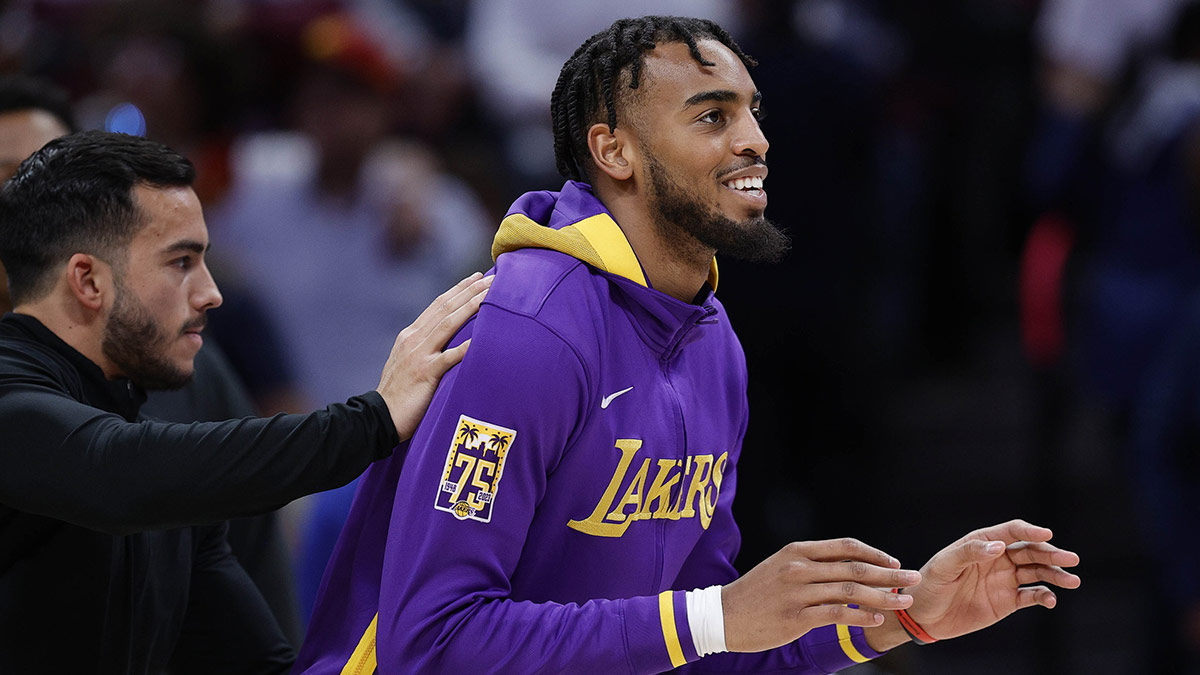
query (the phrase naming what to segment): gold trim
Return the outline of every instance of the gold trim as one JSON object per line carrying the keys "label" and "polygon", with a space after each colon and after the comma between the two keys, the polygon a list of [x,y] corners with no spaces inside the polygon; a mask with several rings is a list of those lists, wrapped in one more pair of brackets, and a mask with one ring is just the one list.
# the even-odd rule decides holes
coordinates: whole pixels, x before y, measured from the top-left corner
{"label": "gold trim", "polygon": [[376,613],[346,664],[341,671],[341,675],[369,675],[375,672],[377,666],[376,647],[378,614]]}
{"label": "gold trim", "polygon": [[835,626],[839,640],[839,645],[847,656],[855,663],[863,663],[872,660],[860,653],[852,642],[852,637],[848,626],[839,624]]}
{"label": "gold trim", "polygon": [[668,653],[673,668],[684,666],[686,662],[675,625],[673,601],[673,591],[667,590],[659,594],[659,604],[661,624]]}

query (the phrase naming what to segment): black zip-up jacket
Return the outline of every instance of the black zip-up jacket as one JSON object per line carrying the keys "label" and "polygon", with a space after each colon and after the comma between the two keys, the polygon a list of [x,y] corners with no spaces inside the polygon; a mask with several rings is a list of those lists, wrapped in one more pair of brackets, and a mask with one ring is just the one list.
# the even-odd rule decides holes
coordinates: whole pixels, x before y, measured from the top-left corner
{"label": "black zip-up jacket", "polygon": [[9,313],[0,320],[0,673],[249,673],[285,671],[294,656],[261,597],[228,551],[224,519],[276,509],[296,497],[346,484],[371,462],[389,454],[399,441],[385,403],[375,391],[311,414],[188,424],[153,422],[139,418],[143,392],[126,380],[106,380],[101,369],[32,317]]}

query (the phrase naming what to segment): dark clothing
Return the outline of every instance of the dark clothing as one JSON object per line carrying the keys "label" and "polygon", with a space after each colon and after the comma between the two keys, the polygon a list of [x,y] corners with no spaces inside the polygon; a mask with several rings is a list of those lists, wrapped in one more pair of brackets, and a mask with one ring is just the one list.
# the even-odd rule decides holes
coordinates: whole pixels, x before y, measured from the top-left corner
{"label": "dark clothing", "polygon": [[[287,639],[294,648],[298,648],[303,638],[303,627],[295,585],[296,581],[278,514],[272,513],[235,519],[229,522],[228,541],[234,555],[261,593]],[[195,373],[188,385],[179,390],[150,392],[141,412],[147,418],[180,423],[221,421],[255,416],[254,406],[239,377],[215,341],[208,340],[195,358]]]}
{"label": "dark clothing", "polygon": [[220,311],[210,313],[206,334],[211,334],[222,346],[230,366],[237,372],[253,397],[257,400],[295,387],[294,369],[288,353],[288,346],[268,312],[253,293],[227,274],[219,276],[223,300]]}
{"label": "dark clothing", "polygon": [[271,672],[285,670],[293,655],[276,624],[224,541],[225,524],[191,526],[274,509],[299,496],[345,484],[376,459],[388,455],[399,441],[385,404],[374,391],[311,414],[191,424],[148,422],[138,416],[145,395],[126,380],[107,381],[100,369],[32,317],[8,313],[0,321],[0,583],[0,672],[142,673],[159,672]]}
{"label": "dark clothing", "polygon": [[148,392],[146,401],[140,411],[147,417],[164,421],[183,423],[221,421],[256,416],[254,404],[224,351],[219,348],[216,342],[208,338],[206,330],[206,341],[195,358],[195,373],[188,385],[178,390]]}

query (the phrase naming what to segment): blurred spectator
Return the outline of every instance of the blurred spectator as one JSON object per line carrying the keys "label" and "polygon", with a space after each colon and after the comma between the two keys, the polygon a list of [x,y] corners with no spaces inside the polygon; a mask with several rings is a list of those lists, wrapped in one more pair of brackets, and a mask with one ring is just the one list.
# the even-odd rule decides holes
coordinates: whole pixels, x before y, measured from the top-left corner
{"label": "blurred spectator", "polygon": [[[1117,103],[1101,139],[1101,167],[1089,209],[1081,215],[1087,243],[1080,264],[1078,337],[1081,349],[1083,382],[1124,416],[1141,384],[1141,378],[1171,326],[1176,325],[1186,297],[1200,284],[1200,225],[1194,205],[1196,181],[1196,139],[1200,126],[1200,32],[1191,27],[1179,35],[1168,56],[1143,59],[1127,93]],[[1194,8],[1180,17],[1194,16]]]}
{"label": "blurred spectator", "polygon": [[[378,377],[372,365],[391,348],[396,324],[415,317],[444,284],[439,282],[478,265],[486,254],[488,220],[467,186],[441,172],[432,153],[415,142],[388,145],[384,102],[360,84],[331,70],[315,71],[300,87],[297,99],[298,132],[253,134],[239,142],[234,157],[235,188],[210,219],[247,281],[262,295],[283,331],[299,371],[299,382],[306,396],[314,400],[345,398]],[[360,350],[343,350],[346,328],[353,327]]]}
{"label": "blurred spectator", "polygon": [[1041,106],[1026,174],[1034,206],[1040,209],[1060,207],[1072,182],[1084,170],[1083,159],[1094,124],[1120,86],[1125,74],[1140,54],[1152,48],[1165,33],[1174,13],[1184,0],[1046,0],[1039,11],[1036,34]]}
{"label": "blurred spectator", "polygon": [[[46,143],[73,130],[75,123],[69,100],[65,92],[34,79],[15,76],[0,78],[0,184],[14,174],[19,164]],[[7,279],[3,264],[0,262],[0,313],[10,311],[12,306],[8,293]]]}
{"label": "blurred spectator", "polygon": [[[1129,263],[1141,263],[1138,279],[1142,294],[1123,298],[1126,306],[1137,302],[1143,313],[1132,318],[1156,346],[1145,358],[1146,375],[1136,383],[1130,434],[1133,469],[1144,537],[1161,571],[1155,588],[1159,607],[1166,617],[1162,625],[1175,629],[1161,631],[1155,652],[1159,672],[1200,673],[1200,570],[1194,561],[1200,553],[1191,536],[1185,536],[1187,550],[1172,549],[1166,543],[1200,529],[1200,303],[1200,201],[1200,2],[1192,1],[1180,13],[1172,31],[1168,58],[1152,62],[1143,73],[1132,105],[1123,110],[1111,139],[1117,168],[1137,177],[1128,181],[1130,195],[1121,204],[1124,218],[1143,225],[1136,233],[1129,232],[1122,243],[1129,249],[1133,237],[1159,243],[1159,256],[1149,257],[1147,243],[1128,252]],[[1174,233],[1174,238],[1162,243],[1165,233]],[[1166,246],[1178,248],[1167,258]]]}
{"label": "blurred spectator", "polygon": [[[1160,571],[1147,597],[1161,628],[1151,635],[1149,672],[1190,672],[1200,647],[1200,575],[1189,551],[1163,547],[1200,526],[1200,512],[1190,493],[1195,493],[1198,385],[1196,294],[1200,286],[1200,100],[1200,3],[1159,0],[1154,2],[1065,0],[1047,4],[1041,22],[1043,104],[1027,173],[1034,205],[1045,212],[1063,214],[1043,219],[1043,224],[1068,221],[1078,232],[1067,289],[1073,305],[1067,333],[1072,392],[1048,370],[1043,371],[1041,438],[1052,439],[1038,454],[1057,464],[1069,397],[1101,412],[1110,438],[1132,480],[1136,523]],[[1041,227],[1030,241],[1045,241],[1052,228]],[[1058,233],[1070,240],[1070,231],[1057,224]],[[1063,475],[1059,466],[1048,474]]]}
{"label": "blurred spectator", "polygon": [[[241,276],[260,295],[282,331],[304,395],[313,400],[339,400],[378,383],[377,363],[389,353],[397,330],[411,320],[446,286],[486,261],[490,220],[470,188],[443,170],[435,153],[416,139],[392,139],[392,104],[401,75],[348,16],[317,18],[306,32],[303,47],[309,61],[298,82],[290,108],[293,131],[252,134],[238,140],[233,156],[233,186],[227,199],[210,216],[215,238],[228,246]],[[300,544],[301,599],[307,613],[344,517],[353,485],[313,499]],[[353,332],[355,349],[346,349],[348,330]],[[336,39],[312,33],[338,31]]]}
{"label": "blurred spectator", "polygon": [[[1098,139],[1104,114],[1113,108],[1136,62],[1160,40],[1180,0],[1048,0],[1041,5],[1035,32],[1039,93],[1039,103],[1024,173],[1027,202],[1039,219],[1031,233],[1025,252],[1027,274],[1022,295],[1026,346],[1046,385],[1043,389],[1061,389],[1054,372],[1064,351],[1062,303],[1065,261],[1075,244],[1076,224],[1086,225],[1099,210],[1093,208],[1099,171],[1095,168],[1105,162]],[[1047,418],[1046,425],[1055,426],[1055,419]]]}
{"label": "blurred spectator", "polygon": [[1155,610],[1159,620],[1154,642],[1152,672],[1190,674],[1200,673],[1200,575],[1196,562],[1200,557],[1200,541],[1193,534],[1200,530],[1200,347],[1200,294],[1193,295],[1179,325],[1171,332],[1165,348],[1150,369],[1145,386],[1134,411],[1131,434],[1132,468],[1144,539],[1159,569],[1151,586],[1157,600]]}

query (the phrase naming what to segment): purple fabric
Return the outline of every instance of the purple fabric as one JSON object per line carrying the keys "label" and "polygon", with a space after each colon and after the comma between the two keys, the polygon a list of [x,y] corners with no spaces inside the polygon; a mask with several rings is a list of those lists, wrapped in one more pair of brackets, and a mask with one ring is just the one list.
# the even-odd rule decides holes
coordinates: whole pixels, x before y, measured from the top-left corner
{"label": "purple fabric", "polygon": [[[693,306],[548,249],[526,248],[499,256],[495,281],[481,311],[452,342],[473,338],[464,362],[446,374],[405,458],[379,461],[363,476],[347,523],[326,573],[296,672],[339,673],[376,611],[379,672],[660,672],[671,668],[657,594],[673,588],[674,627],[685,660],[696,661],[682,591],[731,581],[740,538],[731,514],[736,463],[747,421],[745,364],[742,351],[719,302],[711,295]],[[826,655],[826,643],[801,640],[764,655],[719,655],[722,669],[792,668],[797,672],[828,672],[830,664],[851,665],[849,658]],[[513,207],[551,227],[562,227],[604,210],[584,185],[569,182],[562,193],[530,193]]]}

